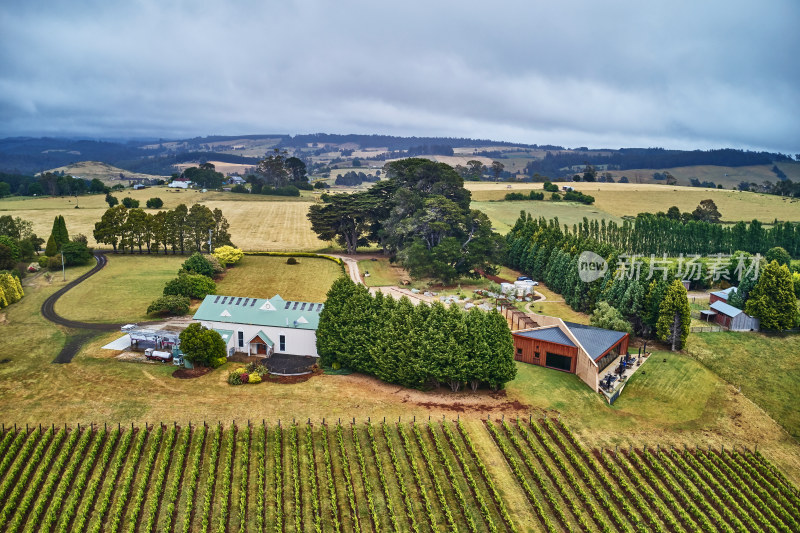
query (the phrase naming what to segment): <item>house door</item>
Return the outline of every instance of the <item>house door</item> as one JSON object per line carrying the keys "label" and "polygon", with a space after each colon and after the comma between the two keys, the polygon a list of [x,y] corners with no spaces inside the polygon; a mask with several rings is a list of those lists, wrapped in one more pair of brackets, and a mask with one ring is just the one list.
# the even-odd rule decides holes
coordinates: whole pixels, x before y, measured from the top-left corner
{"label": "house door", "polygon": [[562,370],[569,372],[571,371],[572,362],[572,358],[565,356],[547,352],[546,355],[546,367]]}
{"label": "house door", "polygon": [[258,343],[256,345],[256,353],[260,355],[267,355],[267,348],[266,344]]}

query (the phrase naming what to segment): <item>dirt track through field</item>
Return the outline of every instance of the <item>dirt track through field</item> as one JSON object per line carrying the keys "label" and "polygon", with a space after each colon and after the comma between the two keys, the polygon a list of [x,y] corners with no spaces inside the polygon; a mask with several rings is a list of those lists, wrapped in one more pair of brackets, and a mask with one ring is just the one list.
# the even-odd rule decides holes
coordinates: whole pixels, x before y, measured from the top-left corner
{"label": "dirt track through field", "polygon": [[91,323],[69,320],[62,317],[55,312],[55,305],[59,298],[68,291],[104,268],[108,260],[103,252],[95,252],[96,266],[73,281],[67,284],[46,299],[41,308],[41,313],[44,318],[54,323],[77,331],[68,335],[67,341],[58,356],[54,359],[53,363],[69,363],[78,352],[84,343],[99,333],[119,330],[122,324]]}

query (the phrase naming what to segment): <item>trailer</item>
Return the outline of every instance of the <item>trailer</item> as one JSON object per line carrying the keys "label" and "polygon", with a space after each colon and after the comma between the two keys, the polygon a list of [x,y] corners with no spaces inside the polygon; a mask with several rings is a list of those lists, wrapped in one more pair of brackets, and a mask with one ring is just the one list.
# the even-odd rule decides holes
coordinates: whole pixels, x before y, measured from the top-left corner
{"label": "trailer", "polygon": [[157,361],[166,362],[171,361],[173,357],[172,352],[170,352],[155,350],[151,348],[147,348],[145,351],[145,357],[149,360],[153,360]]}

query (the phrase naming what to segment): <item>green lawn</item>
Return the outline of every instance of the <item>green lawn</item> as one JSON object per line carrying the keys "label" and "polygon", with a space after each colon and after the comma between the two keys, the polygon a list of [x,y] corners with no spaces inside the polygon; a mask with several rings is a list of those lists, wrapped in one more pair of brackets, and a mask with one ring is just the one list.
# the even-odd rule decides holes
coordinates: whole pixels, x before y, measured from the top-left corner
{"label": "green lawn", "polygon": [[741,387],[743,393],[766,411],[792,435],[800,439],[800,410],[797,405],[797,395],[800,390],[800,334],[784,335],[741,332],[693,333],[688,340],[689,350],[694,357],[725,380],[737,387]]}
{"label": "green lawn", "polygon": [[613,406],[609,406],[602,396],[591,391],[576,375],[517,362],[518,377],[508,385],[508,392],[544,409],[556,411],[569,420],[579,419],[581,428],[590,435],[607,431],[619,432],[632,431],[666,431],[700,430],[714,426],[716,419],[724,412],[725,383],[691,357],[668,352],[655,352],[631,380]]}
{"label": "green lawn", "polygon": [[575,311],[565,303],[562,296],[549,290],[547,287],[540,283],[536,288],[536,291],[544,295],[546,299],[543,301],[531,303],[530,308],[535,313],[559,317],[564,320],[584,324],[589,324],[589,315]]}
{"label": "green lawn", "polygon": [[133,322],[147,320],[146,309],[151,302],[161,295],[166,282],[175,277],[182,263],[186,260],[185,256],[118,255],[108,254],[108,264],[100,271],[69,291],[57,301],[56,310],[59,314],[69,319],[93,322]]}
{"label": "green lawn", "polygon": [[288,257],[268,256],[245,256],[240,262],[228,270],[224,277],[217,285],[217,293],[222,295],[270,298],[277,294],[288,300],[315,302],[324,302],[328,290],[335,279],[342,275],[342,268],[336,263],[326,259],[303,257],[296,257],[298,264],[287,265]]}

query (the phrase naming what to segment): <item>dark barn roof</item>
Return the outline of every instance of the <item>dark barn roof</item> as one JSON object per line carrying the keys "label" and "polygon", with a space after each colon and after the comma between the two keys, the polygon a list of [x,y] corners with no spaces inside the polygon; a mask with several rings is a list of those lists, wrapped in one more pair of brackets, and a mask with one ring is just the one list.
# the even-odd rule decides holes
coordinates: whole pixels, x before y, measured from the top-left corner
{"label": "dark barn roof", "polygon": [[626,333],[589,326],[565,321],[564,323],[578,340],[593,360],[597,360],[607,351],[624,337]]}
{"label": "dark barn roof", "polygon": [[538,340],[565,345],[572,347],[577,347],[558,327],[554,326],[541,329],[521,332],[515,332],[516,335],[522,336]]}

